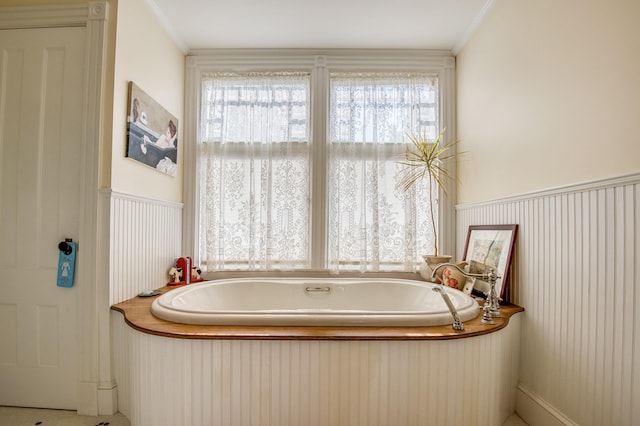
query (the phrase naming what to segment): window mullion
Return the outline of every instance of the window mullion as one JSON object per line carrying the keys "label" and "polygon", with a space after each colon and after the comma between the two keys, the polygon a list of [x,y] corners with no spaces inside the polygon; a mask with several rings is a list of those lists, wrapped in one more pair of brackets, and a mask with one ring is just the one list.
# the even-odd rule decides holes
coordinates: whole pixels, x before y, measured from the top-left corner
{"label": "window mullion", "polygon": [[327,220],[328,214],[327,175],[328,143],[327,139],[328,119],[328,70],[323,66],[315,66],[312,73],[311,80],[311,165],[312,176],[310,233],[311,237],[311,268],[315,270],[327,269],[328,265],[327,256]]}

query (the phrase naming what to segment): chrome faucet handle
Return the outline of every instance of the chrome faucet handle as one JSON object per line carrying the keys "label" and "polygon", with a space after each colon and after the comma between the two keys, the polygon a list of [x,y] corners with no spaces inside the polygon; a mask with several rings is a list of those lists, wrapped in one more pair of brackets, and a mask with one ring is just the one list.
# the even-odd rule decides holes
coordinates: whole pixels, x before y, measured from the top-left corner
{"label": "chrome faucet handle", "polygon": [[501,317],[501,312],[500,303],[501,299],[497,296],[495,288],[498,276],[496,272],[495,268],[491,267],[488,273],[488,280],[490,285],[490,289],[485,302],[485,307],[488,307],[489,315],[492,317]]}
{"label": "chrome faucet handle", "polygon": [[493,316],[491,312],[491,308],[489,303],[485,303],[482,309],[483,309],[483,316],[481,322],[481,323],[486,324],[494,324]]}

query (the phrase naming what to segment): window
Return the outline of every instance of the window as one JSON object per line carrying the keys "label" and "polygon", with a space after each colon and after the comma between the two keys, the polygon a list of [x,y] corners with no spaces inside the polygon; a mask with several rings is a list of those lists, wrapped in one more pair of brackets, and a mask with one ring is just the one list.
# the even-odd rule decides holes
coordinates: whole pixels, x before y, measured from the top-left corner
{"label": "window", "polygon": [[196,261],[206,270],[287,270],[316,269],[368,271],[413,271],[433,240],[428,223],[428,182],[423,182],[405,193],[396,187],[402,167],[399,163],[408,142],[407,133],[426,133],[435,139],[446,120],[442,116],[442,81],[449,82],[450,74],[413,64],[400,72],[387,66],[381,71],[350,71],[347,66],[332,71],[328,60],[319,65],[316,57],[314,67],[295,66],[287,58],[285,66],[265,65],[265,71],[231,72],[227,69],[211,70],[204,65],[191,73],[191,81],[197,81],[198,98],[196,144],[192,155],[195,187],[191,201],[193,222],[193,244]]}
{"label": "window", "polygon": [[202,141],[199,145],[201,165],[200,187],[202,196],[200,206],[201,237],[200,242],[201,263],[208,270],[243,269],[297,269],[310,267],[309,210],[310,189],[309,116],[309,75],[300,74],[270,73],[266,74],[215,74],[204,76],[202,87],[201,131]]}
{"label": "window", "polygon": [[330,90],[329,183],[328,187],[329,199],[329,265],[331,269],[384,270],[413,270],[418,259],[420,247],[428,247],[434,236],[428,234],[427,217],[428,186],[424,181],[406,193],[396,189],[402,166],[397,163],[406,149],[407,133],[425,133],[435,139],[438,130],[437,113],[437,77],[425,74],[388,73],[343,73],[330,75]]}

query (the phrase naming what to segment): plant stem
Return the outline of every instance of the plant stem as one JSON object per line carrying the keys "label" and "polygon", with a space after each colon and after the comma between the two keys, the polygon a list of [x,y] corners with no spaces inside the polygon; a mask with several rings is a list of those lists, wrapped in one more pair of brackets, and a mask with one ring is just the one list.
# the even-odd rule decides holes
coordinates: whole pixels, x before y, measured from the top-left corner
{"label": "plant stem", "polygon": [[429,202],[431,218],[432,226],[434,237],[434,255],[438,256],[438,240],[436,226],[434,213],[433,198],[432,192],[433,184],[431,176],[429,176]]}

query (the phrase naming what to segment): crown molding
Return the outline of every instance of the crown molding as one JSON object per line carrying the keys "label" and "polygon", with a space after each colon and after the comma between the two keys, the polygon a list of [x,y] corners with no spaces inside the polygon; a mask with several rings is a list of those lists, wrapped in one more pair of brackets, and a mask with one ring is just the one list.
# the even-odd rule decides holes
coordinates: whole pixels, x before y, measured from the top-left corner
{"label": "crown molding", "polygon": [[154,0],[145,0],[145,2],[156,19],[162,28],[181,51],[185,55],[188,53],[189,49],[186,43],[182,37],[175,31],[175,27],[161,10],[158,6]]}
{"label": "crown molding", "polygon": [[485,4],[458,41],[454,45],[451,51],[453,55],[457,55],[464,47],[468,42],[484,20],[494,5],[496,0],[487,0]]}

